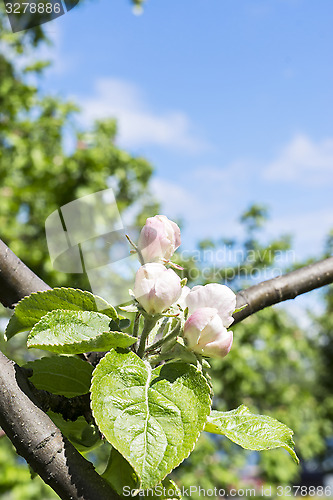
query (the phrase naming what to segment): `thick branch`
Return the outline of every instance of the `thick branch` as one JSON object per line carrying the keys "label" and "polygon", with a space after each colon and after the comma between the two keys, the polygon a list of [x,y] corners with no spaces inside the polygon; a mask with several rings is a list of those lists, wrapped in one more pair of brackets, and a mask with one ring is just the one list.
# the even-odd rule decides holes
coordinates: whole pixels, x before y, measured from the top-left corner
{"label": "thick branch", "polygon": [[257,285],[252,286],[245,290],[241,291],[237,294],[237,308],[247,304],[248,306],[234,315],[234,324],[239,322],[258,311],[274,304],[291,299],[295,297],[333,282],[333,256],[326,259],[296,270],[276,278],[262,282]]}
{"label": "thick branch", "polygon": [[115,500],[120,498],[102,478],[95,471],[93,465],[84,458],[62,434],[52,421],[41,409],[31,390],[25,374],[14,362],[10,361],[0,352],[0,425],[17,450],[18,454],[25,458],[35,472],[39,474],[45,482],[51,486],[60,498],[68,500]]}
{"label": "thick branch", "polygon": [[3,306],[12,308],[21,299],[25,296],[37,291],[41,291],[49,289],[51,288],[45,283],[22,262],[5,244],[1,239],[0,241],[0,300]]}
{"label": "thick branch", "polygon": [[93,417],[90,405],[90,393],[69,398],[65,396],[53,394],[47,391],[38,389],[29,382],[29,386],[32,393],[35,396],[44,412],[52,411],[52,412],[61,414],[65,420],[76,421],[80,416],[84,416],[87,422],[89,423],[93,422]]}
{"label": "thick branch", "polygon": [[[42,411],[38,399],[42,394],[35,394],[23,371],[0,352],[0,426],[14,445],[17,451],[41,477],[48,484],[53,488],[60,498],[67,500],[116,500],[120,498],[109,485],[95,470],[92,464],[86,460],[62,434],[49,417]],[[7,307],[14,307],[19,300],[33,292],[51,289],[39,278],[0,240],[0,302]]]}

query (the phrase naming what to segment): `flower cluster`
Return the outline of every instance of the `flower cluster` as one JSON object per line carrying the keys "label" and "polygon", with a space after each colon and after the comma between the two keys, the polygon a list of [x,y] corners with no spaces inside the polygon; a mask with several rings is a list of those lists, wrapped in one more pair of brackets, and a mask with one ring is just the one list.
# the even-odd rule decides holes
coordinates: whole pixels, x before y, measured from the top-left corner
{"label": "flower cluster", "polygon": [[137,249],[142,266],[137,271],[133,293],[136,299],[147,313],[154,316],[164,313],[172,306],[178,303],[180,312],[188,309],[189,316],[183,326],[183,334],[187,347],[195,353],[212,357],[225,357],[231,349],[234,334],[226,329],[234,322],[232,316],[236,306],[236,296],[227,286],[214,283],[203,286],[196,286],[191,289],[186,286],[182,287],[181,279],[172,268],[165,268],[165,264],[173,264],[169,261],[181,243],[180,230],[177,224],[162,215],[148,218],[140,234]]}

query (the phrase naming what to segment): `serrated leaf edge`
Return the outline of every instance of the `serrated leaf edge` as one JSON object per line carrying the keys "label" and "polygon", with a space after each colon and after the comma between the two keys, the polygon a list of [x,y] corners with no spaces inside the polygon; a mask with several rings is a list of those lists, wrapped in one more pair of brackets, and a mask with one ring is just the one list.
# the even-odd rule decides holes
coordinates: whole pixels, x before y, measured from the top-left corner
{"label": "serrated leaf edge", "polygon": [[[294,431],[287,426],[287,425],[271,416],[252,413],[246,405],[243,404],[234,410],[229,411],[225,412],[219,412],[225,414],[225,415],[229,414],[230,416],[241,417],[262,417],[273,420],[279,424],[279,425],[284,427],[289,435],[290,441],[291,439],[291,443],[295,448],[295,443],[292,437],[294,435]],[[291,456],[296,463],[299,464],[299,459],[294,449],[287,444],[283,444],[282,441],[280,446],[275,446],[263,448],[255,451],[266,451],[279,448],[284,448]],[[220,434],[225,436],[228,439],[244,449],[252,450],[254,449],[241,445],[231,438],[225,434],[221,432]],[[246,410],[242,413],[230,415],[231,411],[241,410]],[[207,422],[215,426],[214,422],[209,422],[209,415],[208,417]]]}
{"label": "serrated leaf edge", "polygon": [[[16,305],[14,310],[14,314],[15,314],[15,310],[18,306],[20,304],[32,296],[40,295],[49,293],[53,291],[62,290],[67,290],[75,292],[78,292],[86,296],[99,299],[108,306],[104,309],[101,310],[101,311],[108,309],[114,310],[115,314],[115,317],[118,318],[118,315],[116,310],[115,307],[110,304],[104,299],[100,296],[92,293],[87,290],[83,290],[75,288],[69,287],[55,287],[48,290],[39,291],[37,292],[33,292],[30,294],[22,298]],[[78,309],[81,311],[86,311],[86,309]],[[90,311],[93,312],[101,312],[99,311]],[[55,309],[53,310],[57,310],[59,309]],[[61,309],[59,310],[63,310],[65,309]],[[47,312],[51,312],[53,311],[49,311]],[[102,312],[100,313],[103,314]]]}
{"label": "serrated leaf edge", "polygon": [[[104,299],[100,296],[86,290],[83,290],[70,287],[55,287],[47,290],[32,292],[31,294],[27,295],[18,301],[16,305],[14,310],[14,314],[10,318],[5,330],[4,337],[6,341],[11,340],[7,338],[6,332],[12,317],[15,316],[15,312],[17,307],[24,301],[33,296],[39,296],[45,293],[49,293],[55,290],[67,290],[82,293],[83,295],[99,299],[103,302],[109,306],[104,309],[100,311],[110,309],[114,311],[114,317],[110,318],[115,320],[119,317],[115,307],[110,304]],[[25,331],[29,331],[29,327],[25,330],[21,330],[20,332],[16,332],[11,338],[18,333]],[[86,311],[86,309],[77,309],[80,311]],[[66,310],[64,309],[53,309],[56,310]],[[19,321],[19,318],[16,314],[16,317]],[[101,312],[99,311],[90,311],[93,312]],[[40,319],[46,316],[46,314],[41,318]],[[105,314],[102,311],[101,314]],[[51,310],[47,312],[52,312]]]}
{"label": "serrated leaf edge", "polygon": [[[206,420],[203,424],[203,428],[198,432],[196,437],[193,442],[193,445],[186,456],[176,465],[172,469],[166,473],[164,477],[160,479],[156,484],[149,486],[149,488],[154,488],[159,484],[177,467],[187,459],[194,449],[202,431],[203,431],[208,419],[209,415],[208,413]],[[211,395],[212,395],[211,389],[206,379],[203,375],[202,372],[193,365],[190,365],[199,373],[200,373],[208,389],[208,394],[207,392],[209,403],[211,408],[212,403],[212,399]],[[90,391],[92,395],[93,390],[94,380],[94,376],[95,372],[99,365],[103,364],[107,362],[107,355],[101,359],[99,363],[94,370],[92,374],[92,381]],[[141,484],[140,483],[140,487],[142,483],[142,478],[136,470],[134,465],[128,458],[124,457],[132,467],[139,479]],[[92,397],[90,401],[91,410],[98,427],[98,424],[92,406]],[[119,453],[123,456],[121,452],[114,444],[110,443]],[[148,377],[149,383],[150,383],[152,377]],[[141,360],[146,366],[146,364]],[[105,437],[106,441],[108,439]],[[148,489],[147,487],[143,489]],[[151,372],[153,371],[151,368]]]}
{"label": "serrated leaf edge", "polygon": [[[28,348],[40,348],[37,346],[73,346],[77,344],[81,344],[83,342],[89,342],[89,340],[92,340],[105,334],[119,333],[122,335],[131,339],[133,339],[133,343],[137,341],[137,338],[130,335],[125,332],[117,331],[104,331],[99,333],[94,337],[90,339],[78,341],[74,341],[69,343],[62,343],[34,344],[30,344],[29,341],[33,332],[40,322],[50,315],[55,311],[70,312],[70,313],[75,312],[98,312],[96,311],[85,311],[81,310],[77,311],[60,309],[55,309],[57,310],[50,311],[41,318],[33,327],[30,332],[28,336],[27,343]],[[97,313],[103,315],[109,318],[108,316],[102,313]]]}

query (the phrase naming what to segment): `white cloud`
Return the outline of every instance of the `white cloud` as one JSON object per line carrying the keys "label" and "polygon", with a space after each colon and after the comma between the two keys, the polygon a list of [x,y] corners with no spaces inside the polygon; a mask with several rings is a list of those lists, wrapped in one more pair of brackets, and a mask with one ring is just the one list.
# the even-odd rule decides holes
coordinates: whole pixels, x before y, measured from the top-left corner
{"label": "white cloud", "polygon": [[152,189],[155,196],[160,201],[163,212],[170,218],[180,218],[185,224],[185,233],[188,245],[194,245],[198,240],[208,237],[234,237],[240,234],[241,229],[237,221],[241,209],[237,201],[246,188],[247,180],[247,165],[243,162],[236,162],[224,168],[208,166],[203,166],[194,170],[190,174],[179,176],[177,182],[172,181],[168,179],[156,178],[152,181]]}
{"label": "white cloud", "polygon": [[[37,48],[28,46],[23,54],[19,55],[6,44],[1,42],[0,45],[0,52],[5,51],[6,57],[13,59],[16,66],[21,70],[33,64],[37,61],[50,61],[51,65],[47,68],[46,72],[50,76],[55,74],[60,75],[64,74],[68,68],[72,66],[72,61],[69,60],[68,55],[64,56],[64,52],[62,49],[62,39],[63,39],[60,25],[57,18],[45,24],[44,31],[49,41],[47,42],[43,41]],[[28,82],[38,87],[40,84],[39,77],[31,74],[27,76]]]}
{"label": "white cloud", "polygon": [[299,134],[284,148],[278,158],[265,168],[263,174],[265,179],[270,180],[278,180],[284,182],[296,181],[302,184],[311,185],[321,185],[333,182],[333,138],[325,139],[321,141],[315,142],[306,136]]}
{"label": "white cloud", "polygon": [[325,237],[333,227],[333,220],[332,211],[330,208],[314,210],[313,207],[309,207],[309,211],[300,213],[291,213],[282,217],[277,217],[268,222],[267,227],[271,234],[275,236],[281,234],[292,234],[295,238],[295,247],[300,256],[306,248],[307,255],[323,250]]}
{"label": "white cloud", "polygon": [[151,189],[156,199],[160,201],[164,213],[171,218],[183,218],[184,215],[188,213],[194,213],[194,217],[196,215],[198,204],[198,200],[194,193],[191,193],[189,189],[180,183],[176,183],[162,178],[154,178],[151,183]]}
{"label": "white cloud", "polygon": [[43,59],[50,60],[52,64],[48,70],[49,74],[63,75],[73,64],[73,60],[70,60],[67,51],[63,51],[63,40],[61,24],[63,19],[60,17],[46,24],[44,28],[46,36],[48,37],[51,43],[50,45],[44,44],[39,50],[38,58]]}
{"label": "white cloud", "polygon": [[[251,173],[250,164],[244,161],[238,161],[230,164],[225,167],[220,167],[205,165],[195,168],[190,173],[184,173],[184,175],[179,175],[177,183],[166,179],[156,178],[153,181],[152,186],[157,198],[163,202],[163,207],[173,214],[179,215],[185,212],[191,216],[191,218],[206,222],[206,224],[215,217],[219,219],[221,215],[234,210],[235,200],[235,195],[239,196],[248,189],[247,184],[248,177]],[[235,216],[235,218],[239,216],[238,212]]]}
{"label": "white cloud", "polygon": [[220,167],[204,165],[195,169],[192,174],[192,178],[209,199],[213,195],[217,202],[221,204],[221,200],[232,199],[235,195],[240,196],[241,193],[248,190],[248,178],[255,167],[247,160],[240,159],[230,163],[224,167]]}
{"label": "white cloud", "polygon": [[100,118],[113,117],[117,118],[119,131],[118,140],[124,147],[136,147],[148,144],[176,148],[191,152],[196,152],[205,148],[206,144],[192,134],[190,121],[186,114],[180,111],[175,111],[160,113],[152,110],[139,89],[135,84],[116,78],[101,78],[95,82],[95,94],[91,97],[80,98],[84,120],[90,124],[92,119]]}
{"label": "white cloud", "polygon": [[[155,178],[151,186],[157,199],[161,201],[163,213],[172,218],[177,217],[184,221],[187,245],[193,244],[200,239],[208,237],[219,237],[224,236],[232,238],[243,236],[243,231],[238,219],[241,213],[253,200],[253,194],[249,186],[249,178],[254,174],[251,164],[244,161],[239,161],[222,168],[207,166],[193,170],[190,175],[179,175],[176,181],[168,179]],[[325,237],[333,226],[332,210],[327,207],[316,208],[310,205],[307,211],[300,211],[295,204],[295,212],[287,215],[281,215],[280,204],[276,204],[277,200],[273,199],[271,207],[277,215],[267,222],[265,234],[270,238],[278,237],[282,234],[289,234],[293,235],[295,259],[301,259],[307,256],[320,255],[324,247]]]}

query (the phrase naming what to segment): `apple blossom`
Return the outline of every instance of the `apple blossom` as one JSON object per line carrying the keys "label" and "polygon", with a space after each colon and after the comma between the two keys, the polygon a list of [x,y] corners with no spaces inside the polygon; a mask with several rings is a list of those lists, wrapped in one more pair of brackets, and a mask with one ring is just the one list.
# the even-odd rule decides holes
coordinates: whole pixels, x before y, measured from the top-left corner
{"label": "apple blossom", "polygon": [[169,261],[172,256],[181,243],[180,230],[177,224],[163,215],[156,215],[156,216],[148,218],[140,234],[137,247],[142,256],[144,263],[159,261],[163,259]]}
{"label": "apple blossom", "polygon": [[227,331],[219,314],[217,309],[212,307],[203,307],[196,310],[186,321],[184,327],[184,335],[188,348],[197,353],[205,356],[214,357],[225,357],[229,352],[231,348],[233,339],[233,335],[232,331]]}
{"label": "apple blossom", "polygon": [[162,263],[147,263],[139,268],[136,274],[134,288],[133,292],[136,299],[146,311],[148,313],[153,315],[161,313],[170,307],[173,303],[177,301],[180,296],[182,291],[180,277],[171,269],[167,269]]}
{"label": "apple blossom", "polygon": [[181,295],[177,301],[177,304],[179,304],[183,310],[187,307],[186,300],[187,297],[190,292],[190,288],[186,285],[182,287]]}
{"label": "apple blossom", "polygon": [[231,325],[234,320],[232,315],[236,307],[236,296],[232,290],[227,286],[215,283],[211,283],[204,286],[200,285],[193,287],[186,297],[185,301],[191,315],[200,308],[215,308],[222,321],[224,327],[227,328]]}

